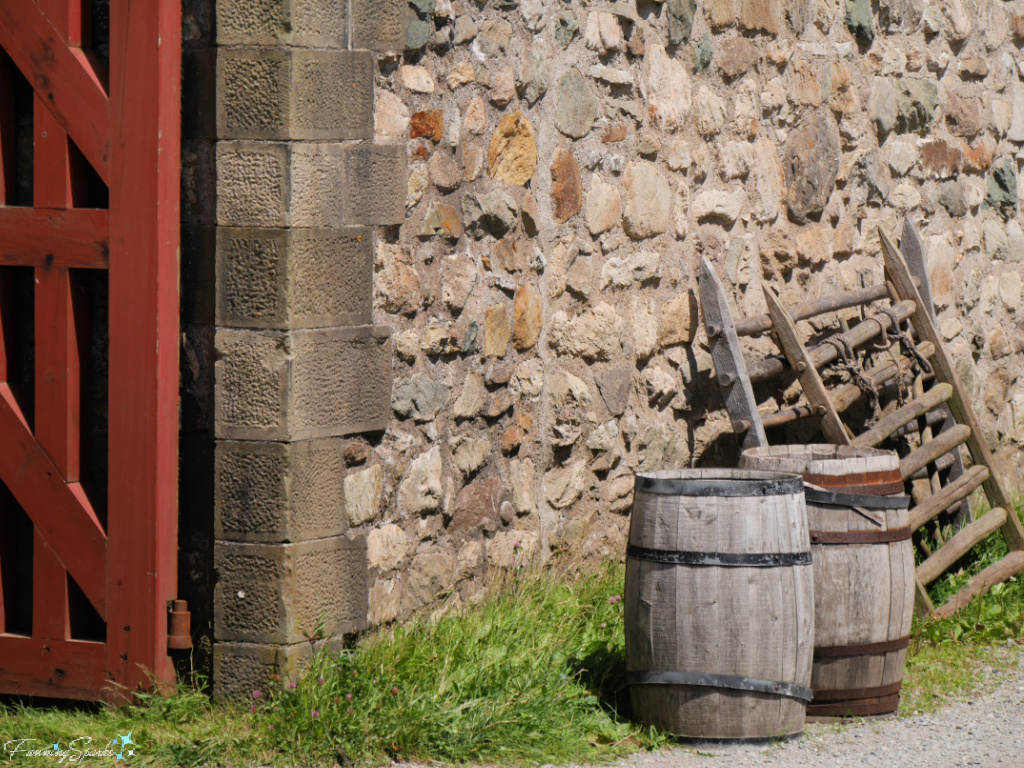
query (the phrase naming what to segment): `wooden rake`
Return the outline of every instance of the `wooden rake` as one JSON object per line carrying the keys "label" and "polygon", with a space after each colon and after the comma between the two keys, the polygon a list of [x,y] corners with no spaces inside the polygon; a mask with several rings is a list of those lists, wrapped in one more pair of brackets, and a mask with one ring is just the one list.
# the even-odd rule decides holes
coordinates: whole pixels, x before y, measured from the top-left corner
{"label": "wooden rake", "polygon": [[[739,435],[743,449],[769,445],[765,430],[809,418],[818,419],[824,436],[833,444],[872,447],[913,432],[920,434],[919,445],[902,451],[901,474],[914,496],[910,522],[914,531],[931,523],[944,513],[957,515],[958,531],[945,541],[937,529],[938,549],[930,550],[923,536],[919,542],[928,557],[916,568],[916,610],[921,615],[950,616],[972,599],[1024,570],[1024,530],[996,473],[993,457],[937,330],[921,242],[909,220],[904,229],[902,254],[886,231],[879,229],[886,279],[884,284],[818,299],[786,309],[766,286],[767,314],[734,322],[724,288],[707,259],[702,260],[699,282],[701,306],[715,370],[712,380],[721,390],[734,432]],[[918,375],[903,404],[887,413],[861,435],[855,435],[840,417],[863,396],[864,391],[852,381],[829,392],[819,371],[840,356],[840,348],[854,351],[893,329],[893,319],[910,322],[919,355],[930,363],[931,375]],[[940,607],[933,606],[925,587],[996,530],[1001,531],[1009,554],[971,579],[960,591]],[[867,306],[888,299],[890,308],[832,336],[838,343],[805,347],[796,322],[847,308]],[[807,403],[764,415],[758,411],[752,384],[788,374],[795,373]],[[880,388],[913,370],[917,361],[906,348],[862,372],[870,387]],[[758,335],[770,330],[782,353],[747,365],[738,337]],[[969,496],[981,487],[993,509],[975,521],[971,515]],[[973,464],[965,470],[961,448],[968,452]]]}

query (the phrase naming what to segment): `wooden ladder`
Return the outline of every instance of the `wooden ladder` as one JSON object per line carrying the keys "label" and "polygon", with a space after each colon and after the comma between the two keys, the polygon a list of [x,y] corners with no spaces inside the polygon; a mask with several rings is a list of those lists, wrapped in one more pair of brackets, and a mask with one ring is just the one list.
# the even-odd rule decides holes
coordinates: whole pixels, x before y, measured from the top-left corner
{"label": "wooden ladder", "polygon": [[[932,552],[923,531],[917,542],[928,556],[916,570],[916,610],[920,615],[949,616],[968,604],[970,600],[1024,570],[1024,530],[998,477],[991,452],[937,330],[921,242],[911,222],[905,222],[902,254],[886,231],[879,229],[887,283],[802,303],[786,310],[770,288],[764,287],[769,313],[734,322],[724,287],[707,259],[702,260],[699,283],[703,316],[715,370],[712,380],[721,390],[734,432],[739,435],[743,449],[768,445],[766,430],[809,418],[818,419],[826,439],[835,444],[874,447],[898,437],[917,432],[920,443],[901,456],[900,471],[913,496],[911,523],[915,530],[934,524],[933,538],[940,545]],[[854,351],[891,329],[893,316],[901,323],[909,320],[919,354],[931,363],[931,376],[918,375],[902,406],[885,410],[875,425],[856,436],[842,419],[842,414],[862,398],[862,390],[851,381],[830,392],[819,372],[840,355],[829,342],[807,348],[796,325],[800,321],[848,308],[864,307],[888,299],[890,312],[876,314],[834,336]],[[935,607],[925,588],[997,529],[1001,532],[1009,552],[1003,559],[979,573],[945,604]],[[794,373],[807,403],[762,415],[757,406],[753,384]],[[915,359],[905,349],[863,372],[866,379],[878,389],[915,368]],[[761,334],[770,330],[781,353],[747,365],[738,338]],[[968,497],[982,487],[992,509],[976,520],[972,516]],[[952,515],[958,530],[946,540],[936,522],[940,515]],[[961,448],[969,453],[973,465],[965,470]]]}

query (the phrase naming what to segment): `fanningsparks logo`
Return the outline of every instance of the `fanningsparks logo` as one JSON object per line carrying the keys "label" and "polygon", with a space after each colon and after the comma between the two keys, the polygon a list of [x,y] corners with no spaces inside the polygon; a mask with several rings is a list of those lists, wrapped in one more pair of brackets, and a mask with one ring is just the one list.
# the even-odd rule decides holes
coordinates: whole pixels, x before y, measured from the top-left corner
{"label": "fanningsparks logo", "polygon": [[25,758],[38,758],[51,760],[59,764],[66,762],[70,764],[79,763],[88,758],[113,758],[114,764],[127,760],[135,755],[135,748],[139,745],[132,740],[132,731],[125,735],[119,735],[105,743],[103,748],[94,748],[92,737],[78,737],[63,745],[59,741],[46,747],[38,746],[39,739],[16,739],[4,743],[4,752],[8,762]]}

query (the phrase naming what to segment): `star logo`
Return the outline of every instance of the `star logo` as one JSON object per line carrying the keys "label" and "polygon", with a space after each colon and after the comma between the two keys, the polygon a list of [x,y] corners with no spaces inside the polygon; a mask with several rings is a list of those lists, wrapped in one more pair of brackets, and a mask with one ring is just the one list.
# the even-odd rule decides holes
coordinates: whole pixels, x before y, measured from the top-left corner
{"label": "star logo", "polygon": [[134,755],[134,750],[129,750],[128,755],[130,757]]}
{"label": "star logo", "polygon": [[119,761],[124,761],[125,759],[123,752],[124,751],[117,753],[115,756],[115,763]]}
{"label": "star logo", "polygon": [[122,741],[121,748],[129,745],[137,745],[131,738],[132,732],[131,730],[127,736],[123,736],[119,735],[118,738]]}

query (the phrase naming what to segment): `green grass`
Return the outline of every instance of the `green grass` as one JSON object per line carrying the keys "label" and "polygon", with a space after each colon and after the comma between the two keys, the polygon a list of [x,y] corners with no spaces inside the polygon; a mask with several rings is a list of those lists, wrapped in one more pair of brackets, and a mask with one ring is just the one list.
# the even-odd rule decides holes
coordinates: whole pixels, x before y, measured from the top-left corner
{"label": "green grass", "polygon": [[[201,689],[183,687],[172,697],[142,697],[135,706],[114,708],[85,705],[26,706],[0,703],[0,744],[12,739],[38,739],[37,747],[88,735],[97,749],[114,735],[130,732],[139,746],[130,765],[373,765],[396,759],[446,764],[471,763],[514,765],[608,760],[626,752],[657,748],[666,741],[663,735],[631,725],[625,693],[622,608],[624,568],[610,564],[589,575],[568,577],[563,570],[546,569],[512,578],[480,605],[447,613],[435,622],[422,619],[392,630],[372,633],[351,651],[316,656],[312,669],[293,687],[272,680],[242,705],[213,704]],[[1020,580],[997,587],[951,619],[915,624],[900,714],[931,711],[952,700],[975,697],[997,685],[1002,669],[1018,661],[1019,649],[1006,646],[1007,638],[1021,640],[1024,594]],[[1001,556],[1001,541],[994,537],[961,563],[962,571],[942,578],[931,587],[933,598],[940,603],[970,576]]]}
{"label": "green grass", "polygon": [[625,752],[658,746],[664,737],[630,724],[625,706],[622,607],[623,568],[610,566],[570,583],[555,571],[542,571],[511,580],[481,606],[368,637],[355,651],[317,656],[311,670],[295,687],[272,681],[243,706],[214,705],[202,693],[185,690],[168,699],[148,698],[131,708],[8,708],[0,713],[0,739],[33,738],[46,745],[81,733],[101,740],[134,729],[133,739],[141,745],[135,765],[283,764],[326,765],[375,765],[395,758],[448,763],[471,762],[517,765],[575,760],[604,761]]}

